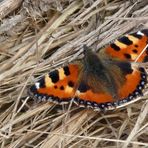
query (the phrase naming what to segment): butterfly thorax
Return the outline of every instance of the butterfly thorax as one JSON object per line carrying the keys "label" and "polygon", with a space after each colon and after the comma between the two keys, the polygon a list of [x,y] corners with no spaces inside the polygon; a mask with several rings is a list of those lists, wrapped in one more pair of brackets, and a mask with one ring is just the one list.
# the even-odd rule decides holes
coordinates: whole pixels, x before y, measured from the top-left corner
{"label": "butterfly thorax", "polygon": [[[119,84],[116,83],[116,79],[113,77],[113,73],[111,71],[111,66],[112,68],[113,66],[110,61],[104,58],[104,54],[102,57],[101,55],[99,56],[91,51],[92,50],[86,49],[84,53],[84,59],[82,63],[83,63],[83,68],[81,76],[81,80],[93,90],[96,92],[102,92],[111,94],[113,98],[118,99],[118,90],[117,92],[118,86]],[[114,68],[116,68],[117,73],[120,73],[120,69],[116,66],[114,66]]]}

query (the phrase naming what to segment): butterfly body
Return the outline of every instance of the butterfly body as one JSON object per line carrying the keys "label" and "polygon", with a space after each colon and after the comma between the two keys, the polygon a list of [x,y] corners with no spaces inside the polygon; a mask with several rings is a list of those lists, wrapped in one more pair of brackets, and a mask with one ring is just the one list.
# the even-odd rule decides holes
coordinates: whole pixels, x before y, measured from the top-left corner
{"label": "butterfly body", "polygon": [[[108,47],[101,51],[97,54],[91,51],[88,47],[84,46],[84,58],[79,62],[70,64],[47,74],[36,83],[30,88],[29,92],[39,100],[46,100],[54,102],[61,104],[70,102],[72,98],[75,102],[81,106],[94,108],[95,110],[101,109],[113,109],[123,104],[127,105],[126,104],[131,101],[136,100],[137,97],[142,95],[145,87],[147,83],[147,78],[145,70],[137,64],[133,62],[138,56],[147,44],[148,38],[148,30],[143,30],[140,32],[134,33],[123,37],[117,40]],[[148,51],[146,50],[138,60],[138,62],[143,62],[147,61],[147,55]]]}

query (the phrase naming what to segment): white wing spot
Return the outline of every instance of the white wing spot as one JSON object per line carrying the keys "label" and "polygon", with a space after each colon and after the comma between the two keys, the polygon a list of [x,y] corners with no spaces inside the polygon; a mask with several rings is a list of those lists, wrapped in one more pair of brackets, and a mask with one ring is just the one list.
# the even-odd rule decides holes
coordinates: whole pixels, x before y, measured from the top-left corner
{"label": "white wing spot", "polygon": [[38,83],[35,83],[36,88],[39,89],[40,87],[40,83],[36,82]]}
{"label": "white wing spot", "polygon": [[137,34],[143,36],[145,35],[140,31],[138,31]]}

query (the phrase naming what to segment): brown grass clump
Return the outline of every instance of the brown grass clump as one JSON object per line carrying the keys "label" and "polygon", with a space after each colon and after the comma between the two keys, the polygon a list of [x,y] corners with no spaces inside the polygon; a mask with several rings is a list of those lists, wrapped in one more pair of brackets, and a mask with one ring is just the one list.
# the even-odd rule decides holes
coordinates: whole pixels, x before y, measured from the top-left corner
{"label": "brown grass clump", "polygon": [[129,147],[148,147],[148,102],[146,96],[139,101],[124,108],[104,113],[91,110],[81,110],[77,107],[72,108],[68,111],[63,107],[58,106],[51,103],[43,103],[35,104],[27,94],[27,87],[31,85],[38,78],[51,70],[76,59],[81,58],[82,49],[82,45],[86,44],[94,49],[98,49],[109,43],[120,36],[131,31],[135,31],[148,27],[148,1],[144,0],[23,0],[3,0],[0,4],[0,15],[1,19],[0,32],[0,116],[0,148],[15,148],[24,147],[29,148],[36,147],[46,148],[63,147],[71,148],[82,147],[92,148],[99,147],[120,147],[124,148]]}

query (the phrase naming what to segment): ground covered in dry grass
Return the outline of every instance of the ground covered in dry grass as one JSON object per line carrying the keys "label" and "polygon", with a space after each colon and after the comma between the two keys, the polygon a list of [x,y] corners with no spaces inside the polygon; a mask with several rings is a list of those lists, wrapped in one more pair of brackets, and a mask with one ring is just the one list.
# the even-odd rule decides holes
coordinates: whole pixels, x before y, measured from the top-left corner
{"label": "ground covered in dry grass", "polygon": [[95,112],[92,110],[83,110],[78,107],[74,107],[67,111],[67,109],[50,103],[42,103],[36,104],[27,94],[27,88],[36,81],[39,77],[52,70],[74,60],[82,57],[82,45],[86,44],[96,50],[106,45],[123,34],[148,27],[148,1],[144,0],[18,0],[4,0],[0,2],[0,16],[1,20],[0,31],[0,148],[15,148],[24,147],[28,148],[37,147],[49,148],[52,147],[65,147],[69,148],[82,147],[92,148],[99,147],[120,147],[124,148],[129,147],[148,147],[148,105],[146,96],[139,101],[124,108],[108,112]]}

